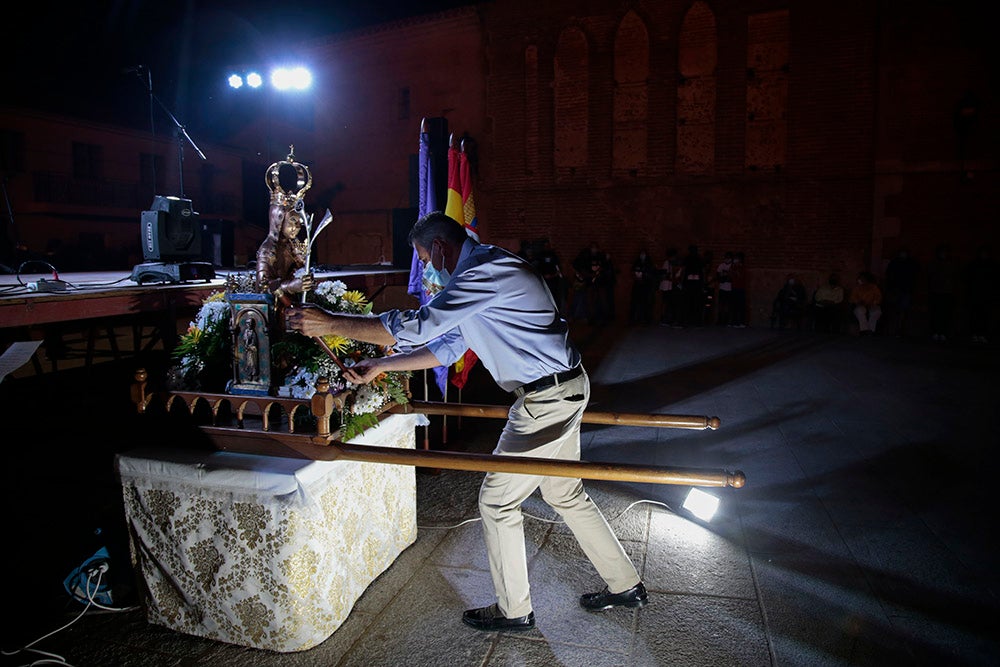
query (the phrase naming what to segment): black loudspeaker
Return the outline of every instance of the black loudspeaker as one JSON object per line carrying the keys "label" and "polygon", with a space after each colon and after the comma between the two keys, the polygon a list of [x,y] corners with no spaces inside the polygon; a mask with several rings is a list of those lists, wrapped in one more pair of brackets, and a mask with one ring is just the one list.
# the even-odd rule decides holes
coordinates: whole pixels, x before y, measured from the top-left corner
{"label": "black loudspeaker", "polygon": [[202,252],[202,231],[197,212],[192,209],[191,200],[170,196],[156,195],[150,210],[142,211],[140,233],[144,261],[179,261],[200,259]]}

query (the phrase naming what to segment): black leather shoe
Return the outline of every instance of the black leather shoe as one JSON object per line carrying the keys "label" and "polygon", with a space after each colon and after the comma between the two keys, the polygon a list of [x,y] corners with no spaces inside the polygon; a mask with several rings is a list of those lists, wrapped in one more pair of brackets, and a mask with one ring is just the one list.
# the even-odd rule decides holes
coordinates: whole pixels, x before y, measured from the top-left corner
{"label": "black leather shoe", "polygon": [[526,616],[511,618],[506,618],[500,613],[497,604],[465,611],[462,619],[465,624],[482,631],[498,631],[502,630],[517,631],[526,631],[535,628],[534,612],[530,613]]}
{"label": "black leather shoe", "polygon": [[622,606],[632,608],[642,607],[648,603],[648,596],[644,586],[642,581],[635,586],[621,593],[610,593],[606,586],[601,592],[582,595],[580,599],[581,606],[590,611],[603,611],[616,606]]}

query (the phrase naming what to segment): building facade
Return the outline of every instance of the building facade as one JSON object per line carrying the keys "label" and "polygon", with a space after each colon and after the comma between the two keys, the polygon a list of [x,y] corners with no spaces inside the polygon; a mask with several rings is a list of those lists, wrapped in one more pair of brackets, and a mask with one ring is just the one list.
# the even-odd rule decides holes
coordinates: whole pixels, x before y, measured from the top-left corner
{"label": "building facade", "polygon": [[[254,171],[295,144],[296,156],[312,168],[315,180],[306,207],[335,213],[335,224],[317,242],[318,262],[333,264],[409,261],[400,239],[416,215],[416,158],[421,120],[433,119],[440,154],[453,135],[474,151],[475,194],[481,239],[517,250],[525,240],[549,239],[568,275],[572,258],[591,243],[610,253],[619,271],[617,300],[624,305],[630,285],[627,266],[642,247],[659,263],[668,248],[695,245],[719,259],[727,251],[744,252],[748,267],[751,323],[764,323],[786,274],[797,273],[811,290],[838,271],[849,285],[862,269],[882,277],[889,260],[901,246],[926,263],[939,243],[948,242],[957,260],[970,260],[982,244],[996,244],[1000,190],[997,162],[1000,128],[987,23],[975,2],[767,2],[762,0],[666,1],[497,0],[333,36],[307,45],[317,79],[310,121],[274,115],[227,138],[222,145],[239,147],[207,176],[194,170],[188,152],[184,172],[197,209],[232,221],[236,228],[260,232],[253,209]],[[119,170],[134,194],[114,215],[133,222],[144,204],[141,160],[135,149]],[[35,191],[20,199],[20,211],[43,209],[38,178],[30,176]],[[172,148],[167,141],[159,150],[169,179]],[[66,215],[103,215],[102,210],[81,205]],[[54,226],[52,239],[71,232]],[[66,137],[63,149],[82,140]]]}

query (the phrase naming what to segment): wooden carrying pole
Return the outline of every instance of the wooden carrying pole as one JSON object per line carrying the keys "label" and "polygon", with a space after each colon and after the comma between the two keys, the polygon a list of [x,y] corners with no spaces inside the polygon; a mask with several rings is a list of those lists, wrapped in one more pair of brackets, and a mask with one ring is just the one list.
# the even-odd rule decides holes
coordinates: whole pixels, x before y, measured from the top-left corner
{"label": "wooden carrying pole", "polygon": [[[484,472],[499,472],[616,481],[697,486],[742,488],[746,481],[744,472],[715,469],[677,468],[552,459],[522,456],[485,454],[419,449],[405,449],[346,443],[336,440],[329,424],[337,400],[329,393],[329,382],[321,381],[308,404],[317,421],[317,432],[313,434],[282,433],[270,430],[257,430],[211,425],[199,426],[221,450],[314,460],[349,460],[432,468]],[[593,423],[632,424],[678,426],[682,428],[716,428],[719,420],[700,417],[681,417],[665,415],[624,415],[609,413],[590,413]],[[266,416],[269,404],[280,404],[291,414],[303,401],[270,397],[249,397],[181,392],[168,392],[163,395],[168,412],[173,398],[181,398],[193,414],[196,405],[203,400],[214,406],[213,414],[224,401],[264,402],[262,413]],[[506,418],[506,409],[501,407],[414,402],[406,405],[397,405],[384,413],[419,413],[446,414],[435,409],[467,408],[470,416]],[[154,395],[146,392],[147,373],[139,368],[132,386],[132,399],[139,413],[144,413]],[[658,423],[662,417],[671,423]]]}
{"label": "wooden carrying pole", "polygon": [[348,460],[478,472],[502,472],[599,480],[694,486],[742,488],[746,480],[743,472],[714,469],[678,468],[551,459],[533,457],[385,447],[340,442],[329,437],[253,431],[236,428],[202,426],[215,445],[222,450],[315,460]]}
{"label": "wooden carrying pole", "polygon": [[[583,416],[583,423],[596,424],[691,429],[697,430],[718,429],[720,422],[718,417],[658,414],[624,413],[607,412],[587,410]],[[396,404],[387,411],[399,414],[420,413],[430,415],[443,415],[507,419],[509,408],[499,405],[465,404],[418,401],[411,401],[406,404]]]}

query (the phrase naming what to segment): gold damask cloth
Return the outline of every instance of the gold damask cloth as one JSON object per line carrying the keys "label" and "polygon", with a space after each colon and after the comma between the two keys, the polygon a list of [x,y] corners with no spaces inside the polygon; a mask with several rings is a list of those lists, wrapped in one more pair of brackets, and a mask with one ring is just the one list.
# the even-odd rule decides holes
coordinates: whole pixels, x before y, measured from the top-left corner
{"label": "gold damask cloth", "polygon": [[[122,485],[133,566],[143,582],[148,622],[188,634],[248,647],[283,652],[303,651],[324,641],[344,622],[361,593],[417,538],[415,468],[408,466],[345,461],[321,462],[225,452],[207,452],[145,448],[118,455],[116,462]],[[349,442],[414,449],[416,426],[426,423],[424,415],[393,415]]]}

